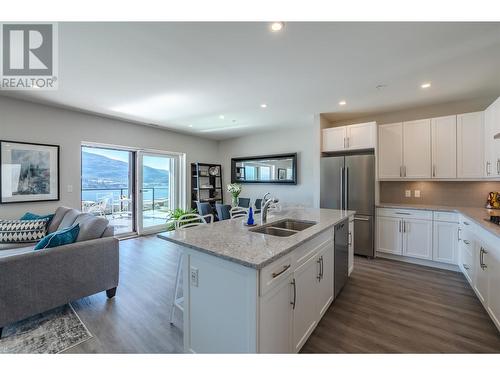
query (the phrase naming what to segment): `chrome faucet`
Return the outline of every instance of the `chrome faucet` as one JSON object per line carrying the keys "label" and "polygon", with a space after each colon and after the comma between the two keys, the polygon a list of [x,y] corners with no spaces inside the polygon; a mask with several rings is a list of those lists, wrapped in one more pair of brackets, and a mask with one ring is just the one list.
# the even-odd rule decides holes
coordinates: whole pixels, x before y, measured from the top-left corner
{"label": "chrome faucet", "polygon": [[270,193],[266,193],[263,198],[263,202],[264,202],[261,207],[261,224],[265,224],[267,220],[267,215],[271,204],[278,203],[279,199],[275,197],[268,198],[269,195],[270,197]]}

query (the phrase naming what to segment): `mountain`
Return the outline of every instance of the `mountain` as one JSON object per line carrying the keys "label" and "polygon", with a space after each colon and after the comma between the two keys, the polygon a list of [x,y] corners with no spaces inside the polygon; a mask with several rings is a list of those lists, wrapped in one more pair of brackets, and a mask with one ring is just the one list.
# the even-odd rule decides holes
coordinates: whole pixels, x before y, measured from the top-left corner
{"label": "mountain", "polygon": [[[103,156],[87,152],[82,152],[82,189],[111,188],[127,188],[129,184],[128,179],[129,168],[128,163]],[[144,185],[148,187],[159,186],[168,186],[169,178],[169,173],[164,170],[144,166]]]}

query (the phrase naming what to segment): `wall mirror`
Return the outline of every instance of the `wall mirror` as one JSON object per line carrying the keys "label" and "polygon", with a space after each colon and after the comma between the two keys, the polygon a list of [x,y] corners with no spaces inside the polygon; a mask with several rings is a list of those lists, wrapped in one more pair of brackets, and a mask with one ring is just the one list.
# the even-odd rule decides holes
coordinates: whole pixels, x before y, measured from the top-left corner
{"label": "wall mirror", "polygon": [[231,161],[231,183],[256,183],[279,184],[297,184],[297,153],[286,154],[232,158]]}

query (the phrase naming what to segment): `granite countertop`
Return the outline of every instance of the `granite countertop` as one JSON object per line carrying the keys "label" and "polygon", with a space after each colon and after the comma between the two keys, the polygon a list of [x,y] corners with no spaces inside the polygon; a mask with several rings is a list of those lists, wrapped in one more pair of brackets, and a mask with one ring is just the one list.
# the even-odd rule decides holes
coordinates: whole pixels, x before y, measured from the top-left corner
{"label": "granite countertop", "polygon": [[[244,224],[245,218],[240,218],[216,222],[212,224],[160,233],[158,237],[168,241],[235,262],[251,268],[260,269],[271,263],[275,260],[287,254],[306,241],[354,214],[354,211],[346,211],[326,209],[284,209],[280,212],[273,212],[268,215],[267,224],[286,218],[291,219],[317,222],[317,224],[310,227],[289,237],[280,237],[252,232]],[[260,215],[255,215],[255,223],[260,225]]]}
{"label": "granite countertop", "polygon": [[473,207],[459,207],[436,205],[406,204],[379,203],[376,207],[383,208],[402,208],[434,211],[455,212],[463,215],[492,234],[500,238],[500,225],[495,224],[490,222],[489,219],[491,215],[500,216],[500,209],[492,209]]}

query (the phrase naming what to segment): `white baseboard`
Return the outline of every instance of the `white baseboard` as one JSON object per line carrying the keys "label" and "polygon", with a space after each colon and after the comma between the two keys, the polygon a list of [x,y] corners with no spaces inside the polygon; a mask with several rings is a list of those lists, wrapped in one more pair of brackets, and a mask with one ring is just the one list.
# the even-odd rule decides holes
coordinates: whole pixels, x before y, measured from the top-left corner
{"label": "white baseboard", "polygon": [[389,259],[399,261],[415,264],[427,266],[442,269],[454,271],[461,272],[458,265],[449,264],[422,259],[414,258],[410,257],[391,254],[377,251],[376,254],[377,257]]}

